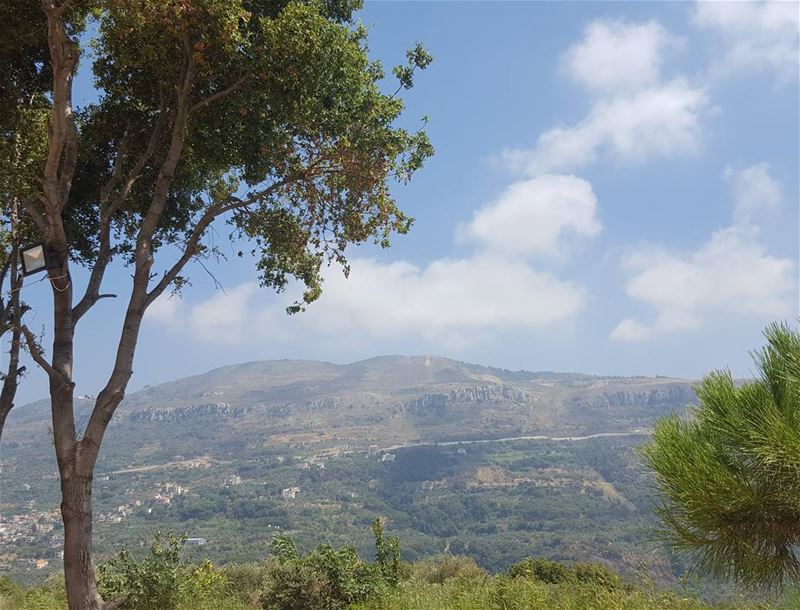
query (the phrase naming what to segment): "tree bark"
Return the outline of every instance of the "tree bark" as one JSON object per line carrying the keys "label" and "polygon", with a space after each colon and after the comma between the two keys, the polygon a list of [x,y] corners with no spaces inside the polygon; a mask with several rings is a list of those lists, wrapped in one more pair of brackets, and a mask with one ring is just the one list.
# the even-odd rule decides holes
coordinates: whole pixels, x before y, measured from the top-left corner
{"label": "tree bark", "polygon": [[9,298],[9,305],[11,309],[11,340],[9,352],[9,362],[0,393],[0,438],[1,440],[7,416],[13,407],[19,378],[24,368],[19,367],[19,353],[21,345],[21,326],[22,308],[20,292],[22,285],[22,277],[18,272],[18,245],[16,233],[16,204],[14,202],[12,216],[12,248],[10,260],[10,282],[11,294]]}
{"label": "tree bark", "polygon": [[91,501],[92,489],[92,478],[91,474],[73,472],[61,472],[61,482],[62,496],[61,511],[64,528],[64,564],[65,582],[69,608],[83,610],[103,610],[104,603],[97,589],[92,558],[92,505]]}

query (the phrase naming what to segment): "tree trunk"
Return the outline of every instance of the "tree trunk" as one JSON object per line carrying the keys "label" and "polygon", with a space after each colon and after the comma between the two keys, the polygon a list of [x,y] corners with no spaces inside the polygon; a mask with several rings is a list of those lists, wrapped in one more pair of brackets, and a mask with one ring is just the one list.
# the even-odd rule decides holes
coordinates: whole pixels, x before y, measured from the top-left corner
{"label": "tree trunk", "polygon": [[19,302],[15,306],[14,322],[15,326],[12,330],[12,335],[11,346],[9,352],[9,365],[0,392],[0,439],[1,441],[7,416],[13,407],[18,384],[18,380],[21,373],[19,365],[20,335],[21,335],[19,309]]}
{"label": "tree trunk", "polygon": [[10,408],[0,407],[0,441],[2,438],[2,432],[3,432],[8,413],[10,412]]}
{"label": "tree trunk", "polygon": [[[11,328],[12,334],[9,355],[9,362],[0,393],[0,440],[1,440],[7,416],[13,407],[19,378],[23,369],[19,367],[19,358],[21,343],[21,322],[22,314],[21,291],[24,277],[18,272],[19,258],[19,244],[17,232],[17,201],[15,197],[12,201],[11,216],[11,250],[9,262],[10,286],[9,306],[11,310]],[[8,314],[7,308],[4,312],[6,318]],[[8,319],[2,321],[8,324]]]}
{"label": "tree trunk", "polygon": [[91,549],[92,541],[92,475],[66,473],[62,472],[62,497],[61,510],[64,527],[64,554],[63,561],[69,610],[102,610],[105,605],[97,590]]}

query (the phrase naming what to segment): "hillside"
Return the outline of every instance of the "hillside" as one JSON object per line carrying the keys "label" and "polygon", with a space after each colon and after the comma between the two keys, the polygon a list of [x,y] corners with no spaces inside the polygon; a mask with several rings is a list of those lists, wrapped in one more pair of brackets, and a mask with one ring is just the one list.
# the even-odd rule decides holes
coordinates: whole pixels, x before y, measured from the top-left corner
{"label": "hillside", "polygon": [[[627,574],[646,562],[658,582],[669,585],[681,572],[680,566],[649,540],[652,523],[649,480],[639,466],[635,450],[658,415],[683,408],[694,398],[690,381],[663,378],[607,378],[576,374],[514,372],[433,357],[391,356],[342,365],[305,361],[250,362],[143,389],[125,399],[109,431],[95,476],[97,550],[102,554],[141,544],[157,530],[183,532],[208,539],[201,553],[217,561],[249,561],[262,557],[274,533],[290,532],[304,549],[325,541],[353,541],[362,552],[370,546],[363,533],[374,516],[385,516],[406,543],[406,557],[413,560],[447,551],[470,555],[488,570],[498,570],[530,554],[562,560],[602,561]],[[58,483],[48,428],[47,402],[17,408],[10,418],[0,460],[2,485],[0,567],[19,578],[38,579],[56,566],[59,544]],[[78,423],[84,422],[92,400],[80,400]]]}
{"label": "hillside", "polygon": [[[513,372],[434,357],[376,357],[347,365],[308,361],[273,361],[239,364],[144,389],[126,397],[111,428],[125,427],[126,437],[143,439],[148,443],[173,442],[208,421],[214,420],[214,434],[208,441],[221,447],[233,442],[244,449],[251,445],[309,443],[320,445],[387,446],[410,443],[545,434],[582,435],[604,432],[630,431],[648,426],[660,414],[684,407],[693,397],[690,381],[662,378],[604,378],[573,374]],[[43,401],[14,410],[9,420],[7,452],[40,442],[46,433],[50,407]],[[114,463],[128,459],[131,465],[140,464],[139,456],[111,447]],[[78,424],[84,423],[91,400],[79,400]],[[180,453],[197,450],[189,443]]]}

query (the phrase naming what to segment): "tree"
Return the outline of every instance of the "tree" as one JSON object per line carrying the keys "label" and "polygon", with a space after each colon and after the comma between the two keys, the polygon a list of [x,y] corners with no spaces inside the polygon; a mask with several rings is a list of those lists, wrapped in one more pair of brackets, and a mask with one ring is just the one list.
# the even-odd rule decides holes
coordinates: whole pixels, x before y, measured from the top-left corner
{"label": "tree", "polygon": [[696,388],[698,403],[688,419],[673,415],[657,423],[651,442],[642,449],[645,461],[654,471],[663,500],[657,511],[665,526],[664,535],[674,548],[690,555],[697,569],[717,577],[730,578],[747,586],[780,589],[786,584],[800,582],[800,334],[786,325],[773,324],[765,330],[767,345],[753,356],[759,375],[754,381],[739,386],[727,370],[706,375]]}
{"label": "tree", "polygon": [[8,355],[8,363],[5,371],[0,372],[0,430],[1,439],[7,417],[13,407],[20,378],[26,369],[20,363],[20,357],[22,326],[22,318],[25,307],[20,294],[23,284],[23,277],[19,270],[20,243],[18,229],[18,209],[15,199],[10,206],[9,222],[11,231],[0,233],[0,239],[3,243],[0,252],[0,295],[2,295],[4,286],[8,285],[8,296],[0,296],[0,338],[4,337],[7,333],[11,333]]}
{"label": "tree", "polygon": [[0,224],[0,339],[10,333],[7,367],[0,374],[0,439],[8,415],[13,407],[19,380],[26,368],[20,364],[22,316],[27,308],[20,298],[24,278],[19,272],[19,248],[22,241],[32,235],[30,223],[19,215],[19,200],[33,193],[46,148],[48,106],[46,96],[52,78],[47,60],[47,40],[45,15],[36,3],[5,3],[0,4],[0,22],[6,24],[6,32],[0,45]]}
{"label": "tree", "polygon": [[[48,356],[27,327],[21,326],[33,359],[48,374],[55,448],[61,482],[65,580],[70,610],[119,607],[123,600],[103,601],[97,590],[92,559],[92,477],[105,432],[127,389],[144,312],[163,293],[186,286],[185,268],[193,259],[220,254],[204,239],[212,224],[253,255],[262,285],[281,291],[293,277],[306,286],[302,297],[288,311],[298,312],[321,295],[321,266],[338,262],[347,273],[346,246],[372,239],[386,247],[392,234],[407,232],[412,221],[399,210],[389,190],[393,181],[407,181],[433,151],[423,129],[411,132],[396,125],[404,106],[397,93],[412,86],[415,69],[426,67],[431,59],[419,45],[408,53],[408,63],[393,70],[401,83],[393,95],[381,93],[382,67],[368,58],[365,29],[352,21],[358,0],[277,1],[273,0],[61,0],[43,0],[52,83],[48,90],[49,116],[47,147],[37,193],[22,200],[29,220],[57,264],[47,271],[53,290],[52,348]],[[74,417],[73,347],[76,332],[89,311],[109,295],[101,292],[108,267],[116,262],[130,267],[131,285],[115,355],[106,385],[100,390],[82,436]],[[92,65],[100,100],[87,108],[72,109],[72,83],[84,41],[76,34],[90,9],[97,26]],[[87,284],[79,294],[70,273],[73,265],[85,265],[89,271]]]}

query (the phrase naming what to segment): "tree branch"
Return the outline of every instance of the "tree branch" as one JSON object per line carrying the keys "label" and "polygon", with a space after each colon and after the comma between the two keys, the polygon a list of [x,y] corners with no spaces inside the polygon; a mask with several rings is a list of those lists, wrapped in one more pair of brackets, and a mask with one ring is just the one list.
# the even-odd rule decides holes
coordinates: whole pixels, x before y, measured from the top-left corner
{"label": "tree branch", "polygon": [[169,189],[182,154],[189,111],[189,99],[194,80],[196,66],[192,56],[188,35],[184,35],[184,65],[177,86],[177,106],[168,150],[157,176],[151,201],[140,227],[135,246],[133,284],[123,323],[123,329],[117,347],[113,370],[106,385],[98,395],[83,437],[80,443],[82,467],[91,467],[95,463],[106,428],[123,398],[132,373],[133,361],[140,328],[147,302],[147,289],[150,279],[150,269],[152,265],[152,237],[157,228],[165,207]]}
{"label": "tree branch", "polygon": [[37,207],[36,201],[33,198],[29,197],[21,200],[21,202],[27,214],[37,227],[41,239],[48,240],[49,228],[45,215]]}
{"label": "tree branch", "polygon": [[133,186],[140,176],[146,164],[153,156],[164,129],[168,113],[166,100],[162,99],[159,110],[158,116],[152,130],[146,147],[131,170],[128,174],[125,184],[121,191],[109,206],[107,214],[110,217],[118,210],[127,198]]}
{"label": "tree branch", "polygon": [[117,144],[112,174],[108,180],[103,185],[100,190],[100,202],[102,208],[108,200],[112,191],[121,179],[123,162],[126,154],[129,140],[129,134],[126,128],[125,132]]}
{"label": "tree branch", "polygon": [[43,351],[32,332],[28,329],[27,325],[22,325],[21,330],[25,337],[28,350],[33,360],[53,379],[59,379],[65,383],[69,383],[69,380],[65,380],[63,376],[44,358]]}
{"label": "tree branch", "polygon": [[18,271],[19,245],[17,229],[17,201],[15,197],[12,201],[11,214],[11,250],[9,258],[4,267],[0,287],[2,287],[7,270],[10,272],[10,287],[11,291],[8,304],[3,307],[2,333],[11,327],[12,333],[7,371],[0,392],[0,438],[3,431],[7,415],[13,409],[19,378],[26,367],[19,367],[19,358],[21,343],[21,321],[23,310],[20,292],[25,278]]}
{"label": "tree branch", "polygon": [[190,114],[217,101],[225,97],[239,88],[248,80],[248,76],[246,74],[228,87],[213,94],[212,94],[193,105],[190,110]]}
{"label": "tree branch", "polygon": [[288,184],[298,181],[307,177],[310,171],[306,171],[299,174],[279,181],[245,199],[232,198],[224,205],[211,205],[197,222],[184,247],[183,254],[173,266],[164,274],[159,282],[148,292],[145,307],[149,306],[152,302],[162,294],[177,277],[185,266],[198,252],[199,242],[206,230],[217,217],[230,211],[244,208],[259,200],[271,195]]}
{"label": "tree branch", "polygon": [[123,606],[127,601],[127,596],[123,596],[114,600],[108,601],[103,604],[102,610],[117,610]]}
{"label": "tree branch", "polygon": [[119,157],[115,161],[114,174],[101,192],[101,212],[100,225],[98,229],[99,245],[98,257],[92,270],[84,295],[73,309],[73,318],[76,323],[102,298],[113,297],[117,295],[100,295],[100,290],[104,277],[105,272],[114,255],[114,249],[110,247],[111,235],[111,223],[113,216],[122,206],[127,199],[134,184],[138,179],[147,163],[153,155],[163,131],[166,121],[167,109],[166,102],[162,100],[158,116],[152,130],[146,147],[127,176],[121,192],[108,204],[112,188],[120,181],[122,162],[121,154],[124,148],[122,144],[126,137],[123,137],[118,148]]}
{"label": "tree branch", "polygon": [[54,216],[60,213],[65,201],[77,160],[77,135],[72,108],[72,80],[79,56],[77,47],[67,34],[62,14],[70,5],[73,0],[66,0],[57,8],[52,0],[41,0],[47,17],[48,29],[48,39],[53,75],[52,111],[50,129],[50,138],[43,176],[45,203],[51,223],[55,222]]}

